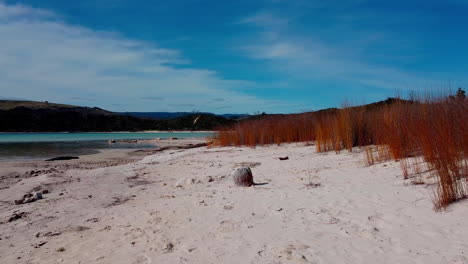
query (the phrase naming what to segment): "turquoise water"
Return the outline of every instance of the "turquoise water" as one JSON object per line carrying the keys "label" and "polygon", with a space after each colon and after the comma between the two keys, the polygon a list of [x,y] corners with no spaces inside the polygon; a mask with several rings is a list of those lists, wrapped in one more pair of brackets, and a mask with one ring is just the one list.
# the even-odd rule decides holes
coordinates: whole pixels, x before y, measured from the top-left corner
{"label": "turquoise water", "polygon": [[137,143],[119,142],[110,144],[107,140],[124,140],[143,139],[166,138],[205,138],[213,135],[212,132],[192,132],[169,133],[160,132],[158,133],[0,133],[0,160],[16,160],[43,159],[52,158],[58,156],[68,155],[77,156],[97,153],[102,149],[144,149],[157,147],[158,146],[148,142]]}
{"label": "turquoise water", "polygon": [[0,133],[0,143],[5,143],[46,142],[68,142],[81,141],[112,140],[120,140],[143,139],[166,138],[176,137],[179,138],[205,138],[214,134],[211,132],[189,132],[167,133],[168,132],[134,133],[129,132],[127,133]]}

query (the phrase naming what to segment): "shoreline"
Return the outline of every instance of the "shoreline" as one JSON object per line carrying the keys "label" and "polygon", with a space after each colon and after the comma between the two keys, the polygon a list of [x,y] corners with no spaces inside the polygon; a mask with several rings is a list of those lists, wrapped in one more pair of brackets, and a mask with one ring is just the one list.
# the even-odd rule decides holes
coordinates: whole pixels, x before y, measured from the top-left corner
{"label": "shoreline", "polygon": [[94,169],[103,168],[136,162],[144,158],[152,153],[161,149],[166,149],[169,147],[189,147],[196,144],[205,143],[206,139],[191,138],[174,140],[170,139],[156,140],[157,139],[147,140],[141,143],[147,143],[154,144],[155,148],[101,149],[95,149],[97,153],[74,155],[80,158],[79,159],[60,161],[46,161],[47,157],[28,159],[0,159],[0,190],[5,188],[25,177],[29,177],[32,171],[38,171],[37,176],[48,173],[50,168],[54,168],[58,169],[53,173],[62,174],[71,169]]}

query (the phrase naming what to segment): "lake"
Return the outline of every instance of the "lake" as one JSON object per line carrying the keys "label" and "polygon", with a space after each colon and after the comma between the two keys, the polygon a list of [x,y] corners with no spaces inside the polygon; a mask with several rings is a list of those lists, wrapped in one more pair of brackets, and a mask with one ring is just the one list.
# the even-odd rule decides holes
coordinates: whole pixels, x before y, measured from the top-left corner
{"label": "lake", "polygon": [[213,132],[115,132],[113,133],[0,133],[0,160],[25,159],[41,159],[54,157],[64,155],[74,155],[72,156],[98,153],[100,149],[144,149],[157,147],[156,145],[148,143],[128,143],[120,142],[109,144],[108,140],[132,140],[137,139],[174,138],[206,138],[213,135]]}

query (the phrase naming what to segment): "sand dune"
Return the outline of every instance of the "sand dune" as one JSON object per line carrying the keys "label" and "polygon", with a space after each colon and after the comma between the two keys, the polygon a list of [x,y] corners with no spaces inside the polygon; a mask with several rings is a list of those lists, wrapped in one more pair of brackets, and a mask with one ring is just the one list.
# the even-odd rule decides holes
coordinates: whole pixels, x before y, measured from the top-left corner
{"label": "sand dune", "polygon": [[[444,211],[435,213],[431,199],[432,187],[427,185],[413,185],[402,179],[399,163],[387,162],[368,167],[363,162],[363,152],[317,154],[313,147],[300,144],[252,148],[200,148],[185,150],[167,150],[128,164],[88,170],[70,169],[59,175],[44,174],[37,177],[26,178],[6,189],[0,190],[0,249],[1,263],[438,263],[468,263],[468,231],[465,227],[468,213],[466,200],[455,204]],[[247,188],[235,187],[231,178],[232,170],[243,165],[251,165],[255,182],[263,184]],[[17,205],[11,203],[38,185],[51,191],[43,199],[33,203]],[[20,219],[7,222],[15,212],[26,212]],[[278,157],[288,156],[289,160],[280,161]]]}

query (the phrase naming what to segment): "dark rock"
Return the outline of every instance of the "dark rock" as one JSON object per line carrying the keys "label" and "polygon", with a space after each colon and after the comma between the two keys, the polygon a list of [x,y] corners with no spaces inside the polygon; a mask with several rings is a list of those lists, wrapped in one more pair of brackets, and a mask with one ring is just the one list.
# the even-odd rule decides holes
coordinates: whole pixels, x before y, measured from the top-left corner
{"label": "dark rock", "polygon": [[37,244],[33,246],[35,247],[33,248],[39,248],[44,245],[48,243],[47,241],[42,241]]}
{"label": "dark rock", "polygon": [[238,186],[250,187],[251,186],[254,184],[253,180],[253,176],[250,168],[248,167],[241,167],[234,172],[233,177],[234,183]]}
{"label": "dark rock", "polygon": [[13,213],[13,214],[8,220],[8,222],[12,222],[22,218],[26,215],[26,212],[20,212],[18,213]]}
{"label": "dark rock", "polygon": [[37,200],[43,199],[42,192],[34,192],[33,195],[33,197]]}
{"label": "dark rock", "polygon": [[56,157],[49,159],[45,160],[47,161],[53,161],[68,160],[79,159],[79,157],[73,156],[58,156],[60,157]]}
{"label": "dark rock", "polygon": [[289,157],[287,156],[285,157],[279,157],[279,160],[289,160]]}
{"label": "dark rock", "polygon": [[27,203],[35,202],[37,199],[33,197],[29,197],[30,198],[23,199],[25,200],[22,202]]}
{"label": "dark rock", "polygon": [[66,249],[63,247],[61,247],[57,249],[57,252],[64,252]]}
{"label": "dark rock", "polygon": [[214,182],[215,179],[211,176],[208,176],[207,178],[207,182]]}

